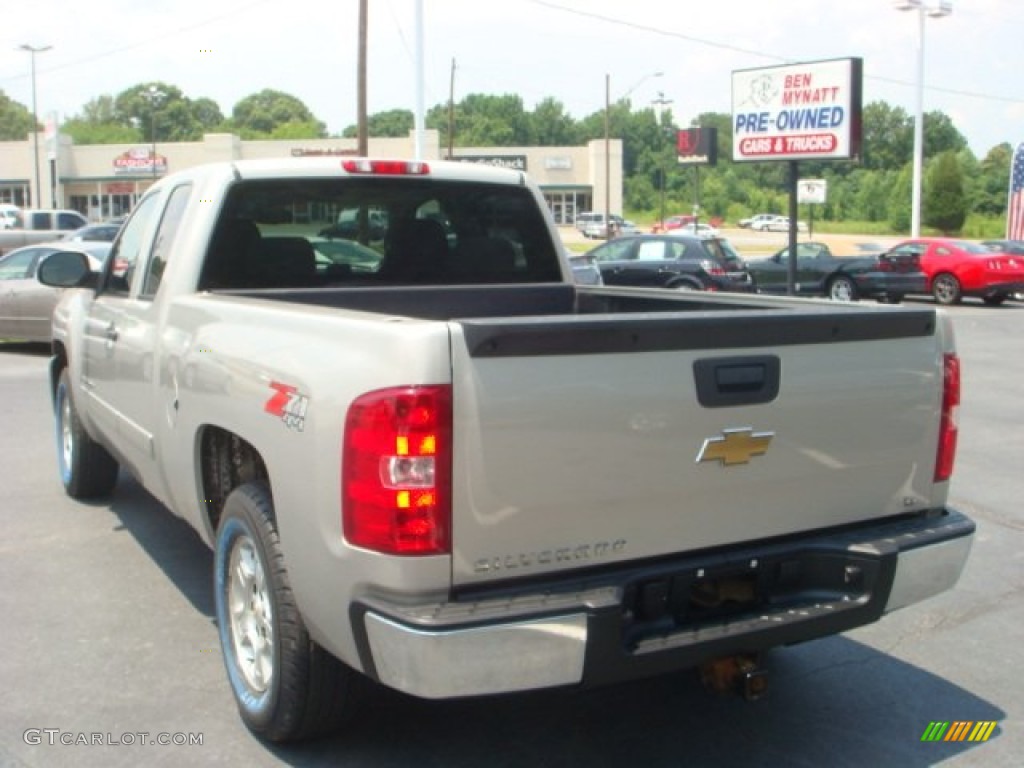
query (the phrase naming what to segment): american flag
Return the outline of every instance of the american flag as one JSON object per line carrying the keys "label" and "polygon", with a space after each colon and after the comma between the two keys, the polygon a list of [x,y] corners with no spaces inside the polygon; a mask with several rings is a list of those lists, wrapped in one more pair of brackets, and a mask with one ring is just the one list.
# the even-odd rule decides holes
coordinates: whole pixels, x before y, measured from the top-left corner
{"label": "american flag", "polygon": [[1012,159],[1007,212],[1007,239],[1016,240],[1024,240],[1024,142],[1017,146]]}

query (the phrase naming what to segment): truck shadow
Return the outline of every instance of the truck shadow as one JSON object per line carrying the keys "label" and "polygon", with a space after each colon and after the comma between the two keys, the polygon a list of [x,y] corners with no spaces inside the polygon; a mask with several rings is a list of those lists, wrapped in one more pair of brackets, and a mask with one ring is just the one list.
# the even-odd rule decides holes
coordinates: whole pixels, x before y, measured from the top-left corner
{"label": "truck shadow", "polygon": [[[920,741],[930,722],[938,720],[1004,721],[1006,711],[937,675],[844,635],[775,651],[766,658],[770,679],[768,695],[755,703],[707,692],[692,671],[649,680],[586,691],[561,690],[457,701],[422,701],[380,688],[372,690],[361,714],[339,734],[299,745],[264,745],[270,758],[292,766],[443,766],[447,768],[487,766],[566,765],[650,767],[687,765],[700,766],[929,766],[981,749],[968,760],[983,760],[985,743]],[[200,615],[215,620],[210,581],[212,554],[191,527],[171,514],[132,479],[123,475],[110,510]],[[1000,724],[988,740],[995,741],[1003,734]]]}
{"label": "truck shadow", "polygon": [[211,583],[213,554],[189,525],[172,514],[122,469],[116,492],[109,502],[103,502],[119,519],[121,525],[113,530],[123,530],[129,533],[197,611],[213,621],[215,616]]}
{"label": "truck shadow", "polygon": [[[1006,712],[940,677],[848,638],[836,637],[773,652],[767,659],[772,681],[768,696],[755,702],[707,692],[692,672],[591,691],[553,691],[457,702],[427,702],[377,690],[367,711],[343,736],[294,747],[271,747],[277,758],[293,766],[363,765],[510,766],[536,765],[637,766],[930,766],[986,745],[978,743],[921,742],[922,735],[931,721],[952,718],[977,721],[1002,721]],[[997,726],[990,740],[999,738],[1001,727]]]}

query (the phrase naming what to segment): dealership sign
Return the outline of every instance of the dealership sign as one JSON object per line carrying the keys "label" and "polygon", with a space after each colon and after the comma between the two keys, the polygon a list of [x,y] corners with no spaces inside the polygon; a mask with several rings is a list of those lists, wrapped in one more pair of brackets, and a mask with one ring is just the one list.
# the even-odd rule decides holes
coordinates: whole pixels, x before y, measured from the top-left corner
{"label": "dealership sign", "polygon": [[452,158],[454,160],[460,162],[489,165],[516,171],[521,171],[525,172],[527,169],[527,159],[526,155],[498,155],[488,154],[486,155],[459,155]]}
{"label": "dealership sign", "polygon": [[800,204],[824,204],[827,199],[827,180],[823,179],[802,179],[797,182],[797,202]]}
{"label": "dealership sign", "polygon": [[113,170],[116,175],[149,175],[166,174],[168,166],[166,157],[152,152],[147,148],[136,148],[127,151],[115,157],[113,161]]}
{"label": "dealership sign", "polygon": [[679,130],[677,134],[677,155],[679,164],[692,165],[717,165],[717,127],[711,127]]}
{"label": "dealership sign", "polygon": [[861,140],[862,61],[859,57],[736,71],[732,74],[733,161],[760,161],[814,159],[851,159],[859,156]]}

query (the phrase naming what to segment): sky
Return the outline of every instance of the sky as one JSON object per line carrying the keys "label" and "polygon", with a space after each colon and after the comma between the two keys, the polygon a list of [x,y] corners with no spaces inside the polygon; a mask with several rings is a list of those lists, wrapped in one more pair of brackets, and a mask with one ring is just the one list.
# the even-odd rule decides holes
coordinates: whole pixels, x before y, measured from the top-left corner
{"label": "sky", "polygon": [[[368,0],[368,112],[416,108],[416,7],[422,7],[425,108],[474,93],[518,94],[528,110],[550,96],[578,119],[603,109],[607,76],[613,101],[628,96],[635,110],[666,100],[680,128],[702,112],[731,112],[731,72],[788,63],[852,57],[864,59],[864,103],[881,100],[915,114],[920,13],[897,11],[892,0],[704,0]],[[76,115],[89,100],[145,82],[160,81],[177,86],[190,98],[211,97],[227,116],[236,102],[267,87],[287,92],[301,99],[334,135],[355,122],[359,0],[34,0],[5,15],[0,31],[0,90],[31,109],[30,55],[20,45],[53,47],[36,55],[37,108],[40,118],[54,111],[61,120]],[[949,115],[979,159],[1000,142],[1024,142],[1024,0],[954,0],[951,16],[925,19],[925,111],[940,110]]]}

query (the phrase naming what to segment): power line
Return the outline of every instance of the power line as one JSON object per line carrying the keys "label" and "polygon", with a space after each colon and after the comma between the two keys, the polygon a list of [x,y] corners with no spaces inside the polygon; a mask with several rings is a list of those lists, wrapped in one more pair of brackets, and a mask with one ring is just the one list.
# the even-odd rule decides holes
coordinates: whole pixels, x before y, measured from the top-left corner
{"label": "power line", "polygon": [[[164,32],[160,35],[144,39],[122,46],[114,48],[60,64],[41,70],[39,74],[48,74],[78,67],[105,58],[152,45],[178,35],[208,26],[215,23],[235,17],[240,13],[246,12],[258,6],[269,4],[273,0],[256,0],[218,16],[210,17],[205,20]],[[24,79],[25,75],[3,78],[0,82],[11,82]]]}
{"label": "power line", "polygon": [[[565,6],[548,0],[526,0],[532,4],[574,15],[594,19],[605,23],[674,39],[684,40],[698,45],[745,54],[782,63],[797,63],[797,60],[765,52],[686,34],[589,11]],[[1024,98],[1016,98],[930,85],[925,89],[934,92],[1013,104],[1024,104]],[[909,87],[917,87],[915,82],[881,76],[865,75],[866,79]]]}

